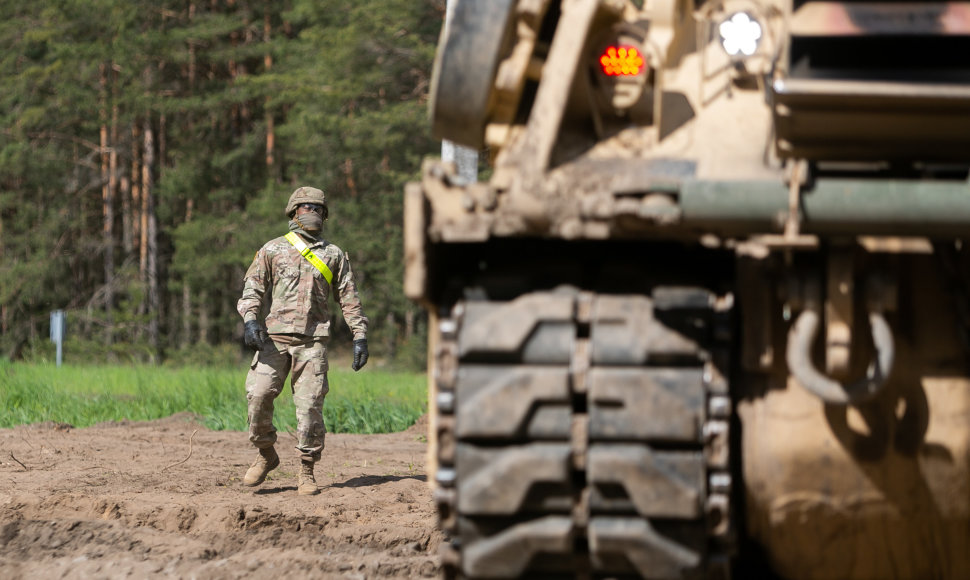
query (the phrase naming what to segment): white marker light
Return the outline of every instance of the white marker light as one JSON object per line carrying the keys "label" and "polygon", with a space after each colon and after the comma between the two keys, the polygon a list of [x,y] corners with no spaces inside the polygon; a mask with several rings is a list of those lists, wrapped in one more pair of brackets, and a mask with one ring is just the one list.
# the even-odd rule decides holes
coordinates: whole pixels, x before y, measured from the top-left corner
{"label": "white marker light", "polygon": [[758,21],[751,18],[747,13],[741,12],[731,15],[731,18],[722,22],[719,26],[719,33],[722,46],[728,55],[734,56],[739,55],[750,56],[755,53],[762,35],[762,29]]}

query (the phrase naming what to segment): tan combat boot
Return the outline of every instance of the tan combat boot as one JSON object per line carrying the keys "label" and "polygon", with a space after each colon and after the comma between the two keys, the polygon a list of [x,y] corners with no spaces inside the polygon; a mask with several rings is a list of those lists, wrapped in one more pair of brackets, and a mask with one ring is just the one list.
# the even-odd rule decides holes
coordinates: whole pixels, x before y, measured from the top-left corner
{"label": "tan combat boot", "polygon": [[298,480],[298,495],[315,495],[321,493],[314,479],[314,462],[305,460],[301,460],[301,471]]}
{"label": "tan combat boot", "polygon": [[243,480],[243,484],[250,487],[259,485],[264,481],[269,472],[279,466],[280,461],[274,447],[270,447],[263,449],[259,449],[259,456],[247,471]]}

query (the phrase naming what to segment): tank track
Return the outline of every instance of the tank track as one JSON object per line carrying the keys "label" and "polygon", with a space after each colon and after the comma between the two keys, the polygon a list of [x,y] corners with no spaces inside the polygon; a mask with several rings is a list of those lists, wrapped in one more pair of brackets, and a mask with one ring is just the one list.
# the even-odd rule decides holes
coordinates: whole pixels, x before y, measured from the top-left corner
{"label": "tank track", "polygon": [[648,296],[599,294],[571,289],[529,293],[507,302],[460,300],[440,322],[436,357],[438,464],[435,499],[442,528],[449,537],[441,552],[446,578],[565,577],[726,578],[734,541],[731,507],[731,403],[728,386],[731,299],[700,288],[659,287]]}

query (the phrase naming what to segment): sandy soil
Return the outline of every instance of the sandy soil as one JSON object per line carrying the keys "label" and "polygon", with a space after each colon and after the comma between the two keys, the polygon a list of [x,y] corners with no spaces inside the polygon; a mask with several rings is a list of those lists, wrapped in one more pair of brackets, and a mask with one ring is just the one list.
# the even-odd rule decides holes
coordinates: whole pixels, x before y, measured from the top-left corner
{"label": "sandy soil", "polygon": [[296,481],[299,464],[293,436],[282,432],[277,446],[283,464],[258,488],[245,488],[239,481],[255,455],[244,433],[208,431],[189,416],[178,415],[149,423],[114,423],[79,429],[53,423],[0,430],[0,578],[284,578],[401,578],[434,577],[438,571],[437,549],[440,542],[425,471],[425,426],[421,423],[402,433],[382,435],[328,435],[327,448],[315,472],[323,493],[316,496],[297,496]]}

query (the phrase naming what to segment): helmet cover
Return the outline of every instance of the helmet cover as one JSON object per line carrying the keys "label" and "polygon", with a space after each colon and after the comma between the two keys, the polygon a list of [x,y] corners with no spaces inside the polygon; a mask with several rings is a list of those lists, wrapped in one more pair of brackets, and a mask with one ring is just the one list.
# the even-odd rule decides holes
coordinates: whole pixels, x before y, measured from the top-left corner
{"label": "helmet cover", "polygon": [[296,189],[291,195],[288,201],[285,212],[288,217],[292,218],[296,211],[298,205],[304,203],[311,203],[324,206],[324,218],[327,214],[326,197],[324,192],[320,189],[306,186],[303,186]]}

